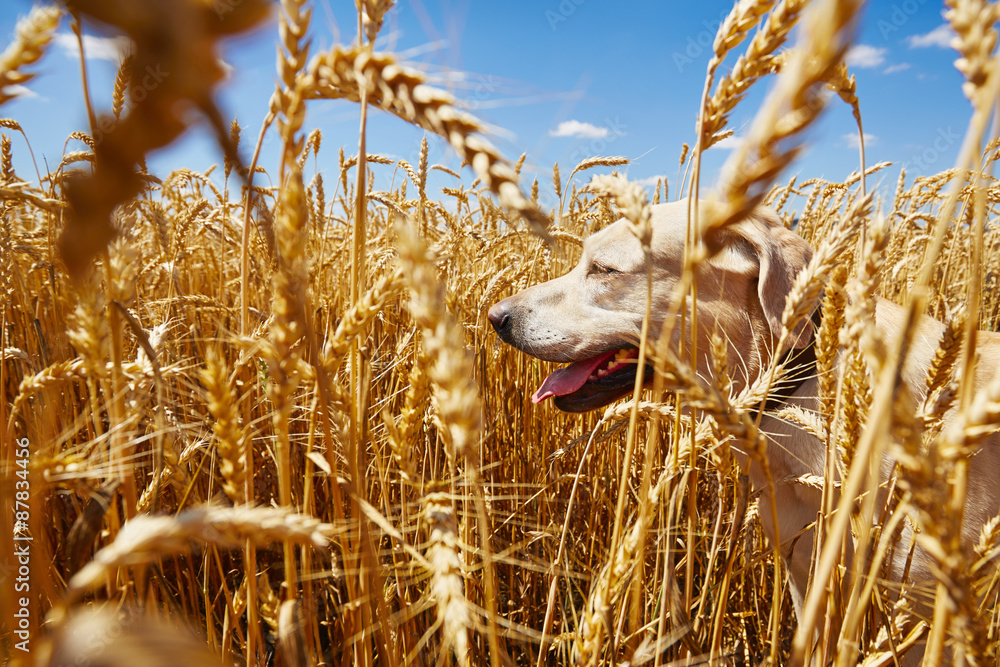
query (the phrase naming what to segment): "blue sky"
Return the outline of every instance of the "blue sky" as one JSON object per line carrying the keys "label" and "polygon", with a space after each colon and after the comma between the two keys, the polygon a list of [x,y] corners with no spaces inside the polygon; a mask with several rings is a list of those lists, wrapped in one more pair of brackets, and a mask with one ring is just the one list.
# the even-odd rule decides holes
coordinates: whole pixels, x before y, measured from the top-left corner
{"label": "blue sky", "polygon": [[[648,183],[665,174],[675,188],[681,143],[693,141],[696,112],[716,26],[732,5],[729,1],[620,3],[595,0],[559,0],[490,2],[467,0],[403,0],[389,17],[376,48],[398,53],[464,102],[469,110],[497,129],[492,139],[511,160],[527,152],[525,175],[539,178],[544,194],[551,190],[551,164],[559,162],[564,178],[578,161],[596,155],[624,155],[632,159],[628,176]],[[927,0],[873,0],[868,4],[858,41],[848,60],[857,79],[868,144],[868,163],[895,162],[880,179],[891,188],[903,163],[911,176],[940,172],[953,164],[972,109],[961,91],[962,77],[951,64],[958,55],[947,45],[951,35],[942,18],[943,3]],[[0,109],[0,117],[16,118],[24,127],[39,160],[57,166],[67,134],[87,127],[78,63],[67,21],[56,43],[34,69],[38,76],[28,84],[30,92]],[[243,150],[247,156],[260,128],[275,81],[276,20],[272,20],[252,34],[226,43],[220,55],[234,69],[217,97],[225,114],[243,125]],[[785,173],[841,181],[858,165],[854,122],[848,107],[835,99],[823,119],[809,130],[809,150]],[[339,146],[349,155],[357,151],[358,106],[344,101],[317,101],[308,106],[307,126],[324,132],[318,168],[335,179]],[[422,131],[380,111],[369,115],[368,152],[416,161]],[[178,166],[202,170],[222,159],[206,131],[196,128],[175,145],[150,157],[149,167],[162,177]],[[353,39],[356,22],[352,0],[318,0],[311,29],[315,50]],[[93,25],[89,64],[91,94],[98,108],[108,110],[117,59],[115,45]],[[743,135],[771,82],[765,81],[738,106],[730,126]],[[9,44],[19,16],[28,12],[31,3],[15,0],[0,7],[0,36]],[[706,152],[703,184],[713,184],[732,141]],[[431,162],[458,168],[458,161],[444,142],[431,137]],[[18,174],[34,181],[21,137],[13,136]],[[278,143],[272,131],[260,163],[273,174],[278,161]],[[387,187],[392,168],[378,167],[376,187]]]}

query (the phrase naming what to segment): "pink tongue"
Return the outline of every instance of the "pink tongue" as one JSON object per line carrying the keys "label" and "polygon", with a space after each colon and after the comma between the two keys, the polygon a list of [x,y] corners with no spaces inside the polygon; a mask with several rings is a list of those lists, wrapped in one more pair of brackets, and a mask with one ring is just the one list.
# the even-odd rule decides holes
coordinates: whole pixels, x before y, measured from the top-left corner
{"label": "pink tongue", "polygon": [[573,363],[566,367],[555,371],[549,375],[531,398],[532,402],[536,404],[552,396],[561,396],[573,393],[582,387],[593,372],[605,361],[617,352],[612,351],[602,355]]}

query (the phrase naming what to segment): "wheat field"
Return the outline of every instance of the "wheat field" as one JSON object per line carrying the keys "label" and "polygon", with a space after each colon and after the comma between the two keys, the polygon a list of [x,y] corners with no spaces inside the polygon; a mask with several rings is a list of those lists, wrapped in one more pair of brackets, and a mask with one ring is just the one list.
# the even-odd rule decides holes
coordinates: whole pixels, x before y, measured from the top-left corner
{"label": "wheat field", "polygon": [[[87,146],[32,183],[13,173],[13,136],[23,133],[17,118],[0,118],[0,419],[1,503],[0,656],[10,665],[592,665],[802,664],[891,665],[914,643],[926,643],[925,664],[996,665],[1000,645],[999,518],[984,526],[974,551],[961,550],[956,528],[976,447],[1000,426],[1000,384],[976,395],[969,391],[972,330],[1000,331],[1000,187],[991,174],[1000,151],[993,115],[999,87],[995,2],[947,0],[972,114],[957,165],[934,176],[911,178],[891,164],[864,165],[840,182],[787,178],[782,171],[803,147],[801,135],[827,104],[849,104],[862,127],[855,80],[843,62],[864,3],[848,0],[740,0],[718,30],[691,147],[682,147],[680,184],[658,183],[651,196],[619,175],[629,160],[611,155],[553,168],[551,182],[519,185],[524,157],[508,160],[486,140],[483,126],[417,71],[372,47],[392,0],[359,0],[355,42],[312,53],[312,8],[307,0],[281,2],[277,84],[261,134],[247,137],[210,102],[222,75],[204,59],[224,36],[249,30],[267,15],[269,3],[175,1],[169,22],[155,0],[67,0],[64,7],[35,7],[0,58],[0,86],[28,85],[59,24],[103,21],[135,42],[112,89],[85,100],[92,131],[71,136]],[[763,463],[768,441],[753,419],[766,394],[732,392],[726,358],[713,346],[713,376],[700,378],[684,354],[655,357],[660,388],[586,415],[568,415],[529,397],[552,367],[501,343],[485,317],[490,305],[530,285],[562,275],[576,263],[584,237],[618,219],[710,184],[722,205],[701,226],[721,229],[763,201],[818,251],[785,308],[788,327],[822,304],[817,346],[822,411],[785,410],[780,416],[823,440],[832,454],[827,476],[771,481],[824,489],[812,594],[800,620],[789,602],[785,569],[761,530],[761,515],[773,511],[735,463],[734,447]],[[920,406],[890,383],[908,339],[878,340],[871,317],[877,295],[947,323]],[[469,167],[460,173],[429,162],[426,139],[416,164],[366,153],[366,117],[379,108],[446,140]],[[218,135],[221,169],[149,174],[144,156],[184,131],[178,101],[195,103]],[[885,539],[910,521],[938,567],[931,613],[917,607],[884,575]],[[701,179],[701,153],[730,134],[729,115],[752,86],[778,77],[744,141],[713,185]],[[354,101],[360,125],[356,144],[330,148],[308,114],[317,98]],[[887,448],[896,458],[885,508],[869,506],[879,481],[855,463]],[[125,104],[137,72],[165,59],[176,74],[141,101]],[[280,137],[281,164],[257,164],[264,135]],[[339,173],[317,173],[309,157],[339,149]],[[450,173],[457,185],[436,194],[426,186],[430,171]],[[390,192],[371,188],[376,173],[398,175]],[[543,189],[552,189],[557,211],[538,205]],[[897,187],[873,192],[871,181],[888,177]],[[945,412],[955,409],[957,428],[942,429]]]}

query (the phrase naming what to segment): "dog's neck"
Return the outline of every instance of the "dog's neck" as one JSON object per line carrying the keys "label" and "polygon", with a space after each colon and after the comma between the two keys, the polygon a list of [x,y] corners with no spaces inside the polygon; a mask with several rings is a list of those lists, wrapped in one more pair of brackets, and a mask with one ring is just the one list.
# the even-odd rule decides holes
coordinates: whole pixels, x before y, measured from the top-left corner
{"label": "dog's neck", "polygon": [[804,347],[790,349],[781,357],[780,364],[789,369],[783,378],[775,383],[762,407],[765,412],[775,410],[787,404],[788,400],[799,390],[806,381],[815,376],[817,361],[815,347],[815,336],[820,327],[822,316],[819,305],[812,313],[811,318],[813,325],[812,334]]}

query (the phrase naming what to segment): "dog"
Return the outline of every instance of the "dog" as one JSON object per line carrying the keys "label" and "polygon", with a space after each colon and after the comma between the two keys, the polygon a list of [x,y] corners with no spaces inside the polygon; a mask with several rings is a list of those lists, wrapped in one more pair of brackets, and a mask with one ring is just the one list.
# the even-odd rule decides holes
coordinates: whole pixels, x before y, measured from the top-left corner
{"label": "dog", "polygon": [[[562,277],[531,287],[490,307],[487,318],[503,341],[539,359],[570,364],[547,376],[531,398],[535,404],[553,398],[556,407],[567,412],[587,412],[632,394],[638,368],[636,358],[646,307],[647,269],[641,244],[623,218],[585,239],[580,263]],[[704,378],[711,374],[707,351],[712,332],[719,331],[728,343],[729,358],[742,360],[732,368],[736,391],[766,373],[774,355],[811,352],[819,318],[806,318],[786,339],[786,350],[777,350],[782,330],[782,313],[796,277],[809,261],[814,251],[799,235],[785,228],[772,210],[760,206],[739,222],[708,234],[704,240],[716,253],[696,266],[698,371]],[[811,525],[822,507],[822,490],[809,484],[775,484],[778,529],[789,574],[790,593],[797,616],[801,618],[813,550]],[[688,201],[652,205],[652,301],[649,339],[655,341],[670,309],[670,300],[681,277],[688,227]],[[764,413],[759,424],[770,440],[766,452],[773,480],[823,477],[826,457],[824,442],[794,425]],[[970,553],[982,526],[1000,511],[1000,443],[995,433],[977,453],[970,472],[961,543]],[[925,316],[918,323],[900,379],[919,402],[925,397],[927,372],[945,328],[941,323]],[[917,603],[927,612],[933,604],[934,584],[930,557],[918,547],[909,566],[910,595],[925,597]],[[979,332],[977,350],[981,358],[974,373],[977,386],[985,386],[1000,370],[1000,334]],[[783,402],[818,412],[818,383],[813,362],[812,372],[785,387]],[[876,325],[886,341],[899,333],[904,310],[881,297],[876,306]],[[889,565],[892,581],[902,581],[912,535],[911,523],[905,522]],[[752,486],[766,496],[768,488],[759,466],[748,466]],[[773,542],[775,533],[769,510],[760,512],[765,534]],[[887,454],[881,467],[884,483],[894,463]],[[702,220],[712,204],[699,201]],[[920,648],[909,653],[906,663],[919,658]],[[649,386],[654,370],[648,365],[644,376]],[[737,454],[738,462],[747,470],[748,457]]]}

